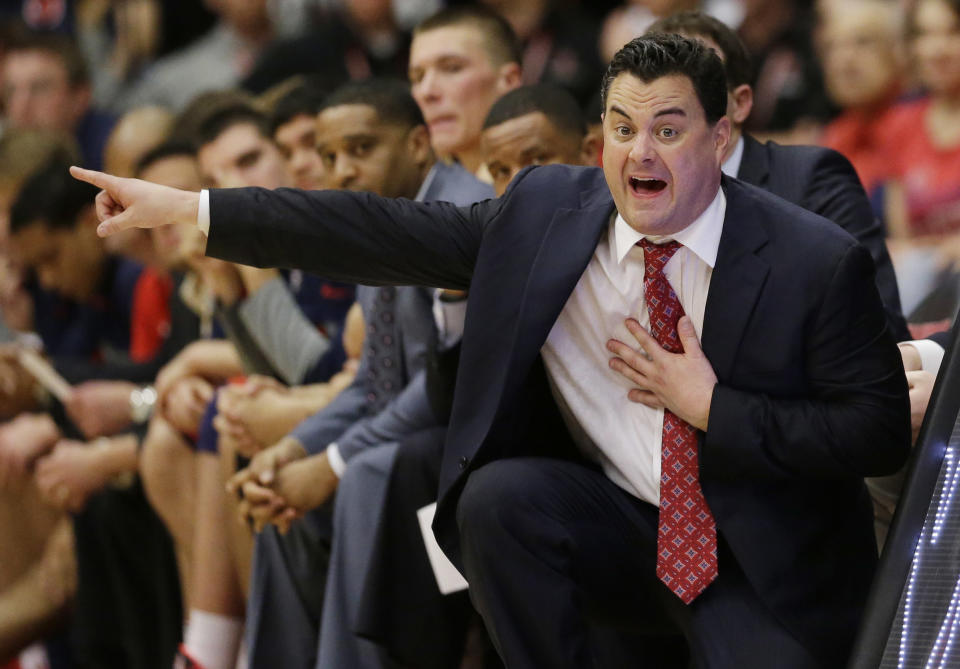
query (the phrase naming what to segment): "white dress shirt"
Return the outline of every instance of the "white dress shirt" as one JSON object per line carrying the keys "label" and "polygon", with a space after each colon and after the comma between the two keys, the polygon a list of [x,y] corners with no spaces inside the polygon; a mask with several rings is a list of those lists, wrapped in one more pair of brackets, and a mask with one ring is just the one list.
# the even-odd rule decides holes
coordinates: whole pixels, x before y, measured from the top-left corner
{"label": "white dress shirt", "polygon": [[[650,321],[643,290],[644,251],[635,245],[643,236],[617,215],[600,241],[589,264],[571,294],[541,350],[552,389],[566,423],[578,446],[589,459],[599,462],[608,478],[626,491],[657,506],[659,502],[663,410],[628,401],[627,394],[634,384],[609,367],[610,354],[605,343],[612,337],[636,348],[637,343],[623,322],[631,316],[647,329]],[[665,266],[663,271],[700,338],[708,291],[723,227],[726,199],[720,188],[712,202],[691,225],[670,237],[683,245]],[[655,243],[666,242],[667,238],[649,237]]]}

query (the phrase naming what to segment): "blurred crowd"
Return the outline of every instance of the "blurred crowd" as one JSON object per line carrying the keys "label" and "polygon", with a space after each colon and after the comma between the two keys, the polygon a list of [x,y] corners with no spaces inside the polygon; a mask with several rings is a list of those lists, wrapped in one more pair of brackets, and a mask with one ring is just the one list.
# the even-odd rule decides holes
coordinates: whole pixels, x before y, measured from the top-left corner
{"label": "blurred crowd", "polygon": [[[103,240],[96,235],[95,188],[69,178],[67,166],[78,165],[186,189],[235,187],[340,189],[464,204],[502,195],[522,167],[551,163],[598,165],[603,138],[599,84],[607,63],[623,44],[651,29],[685,33],[718,48],[727,66],[731,119],[749,141],[827,147],[847,158],[863,186],[833,193],[816,181],[795,201],[826,201],[824,214],[862,238],[878,265],[878,285],[900,340],[920,339],[949,327],[960,305],[960,0],[606,0],[477,0],[1,0],[0,13],[0,420],[0,667],[320,666],[325,667],[496,667],[499,663],[464,592],[440,594],[416,515],[434,499],[443,427],[448,418],[467,294],[431,288],[375,288],[340,284],[296,271],[263,270],[204,257],[204,237],[194,227],[131,231]],[[903,354],[912,388],[927,398],[936,372],[920,348]],[[404,453],[374,448],[430,433]],[[919,425],[926,399],[914,406]]]}

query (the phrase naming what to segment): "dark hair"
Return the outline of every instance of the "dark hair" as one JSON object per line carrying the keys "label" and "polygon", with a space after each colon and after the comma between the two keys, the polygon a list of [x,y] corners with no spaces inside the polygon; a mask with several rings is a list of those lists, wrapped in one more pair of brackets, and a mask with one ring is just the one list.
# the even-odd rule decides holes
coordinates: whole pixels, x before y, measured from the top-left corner
{"label": "dark hair", "polygon": [[279,127],[302,115],[316,116],[330,90],[313,79],[305,79],[279,98],[275,104],[271,113],[269,127],[272,136]]}
{"label": "dark hair", "polygon": [[705,46],[701,41],[674,35],[652,35],[633,39],[616,53],[603,78],[601,91],[604,110],[611,83],[622,73],[629,73],[648,83],[665,76],[680,75],[688,77],[705,112],[707,123],[712,125],[725,115],[727,104],[727,89],[723,64],[714,50]]}
{"label": "dark hair", "polygon": [[72,86],[85,85],[89,84],[90,78],[85,58],[75,40],[68,35],[53,32],[22,30],[16,31],[7,48],[7,54],[19,51],[42,51],[53,55],[59,59],[67,73],[68,81]]}
{"label": "dark hair", "polygon": [[27,178],[17,196],[10,213],[10,232],[15,233],[33,224],[41,222],[50,228],[70,229],[76,226],[79,214],[87,205],[93,205],[98,189],[91,185],[73,178],[69,173],[70,164],[55,156],[37,171]]}
{"label": "dark hair", "polygon": [[750,84],[752,80],[752,62],[746,46],[735,31],[719,20],[700,11],[682,11],[657,21],[647,28],[645,35],[660,34],[678,34],[690,37],[701,37],[709,39],[719,47],[726,71],[728,88],[732,89],[743,84]]}
{"label": "dark hair", "polygon": [[401,80],[385,78],[372,78],[343,85],[326,98],[320,108],[320,112],[335,107],[347,105],[365,105],[373,108],[382,122],[409,128],[424,124],[422,113],[409,91],[409,86]]}
{"label": "dark hair", "polygon": [[486,129],[525,115],[538,112],[543,113],[558,130],[582,137],[586,132],[586,127],[582,113],[576,99],[566,90],[554,84],[536,84],[521,87],[508,92],[495,102],[485,120],[483,128]]}
{"label": "dark hair", "polygon": [[238,103],[217,110],[198,123],[196,134],[196,147],[201,147],[215,140],[228,129],[239,124],[249,124],[254,126],[259,134],[268,139],[272,139],[268,126],[268,121],[265,115],[250,105],[242,103]]}
{"label": "dark hair", "polygon": [[145,153],[137,162],[135,166],[134,175],[138,176],[153,164],[167,158],[184,156],[192,158],[196,157],[196,149],[191,143],[180,140],[164,142]]}
{"label": "dark hair", "polygon": [[519,40],[509,23],[501,16],[492,10],[482,6],[455,6],[441,10],[427,18],[415,27],[413,33],[414,37],[427,31],[449,27],[471,26],[477,28],[483,36],[491,61],[497,66],[509,63],[521,63],[522,58]]}

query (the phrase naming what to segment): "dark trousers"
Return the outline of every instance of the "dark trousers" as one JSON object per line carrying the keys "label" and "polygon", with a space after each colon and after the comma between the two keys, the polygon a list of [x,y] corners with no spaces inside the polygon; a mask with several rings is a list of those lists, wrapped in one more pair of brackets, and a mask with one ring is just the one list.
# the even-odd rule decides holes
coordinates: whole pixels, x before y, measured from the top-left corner
{"label": "dark trousers", "polygon": [[[678,628],[686,638],[694,667],[742,669],[777,667],[781,669],[811,669],[819,666],[807,650],[776,620],[754,592],[721,537],[718,579],[688,607],[655,578],[657,509],[623,491],[599,471],[578,463],[547,458],[519,458],[494,461],[470,475],[457,508],[463,558],[472,599],[508,669],[683,666],[687,658],[665,655],[659,640]],[[637,645],[627,654],[630,663],[611,663],[608,652],[590,631],[592,624],[627,623],[650,636],[636,636]]]}

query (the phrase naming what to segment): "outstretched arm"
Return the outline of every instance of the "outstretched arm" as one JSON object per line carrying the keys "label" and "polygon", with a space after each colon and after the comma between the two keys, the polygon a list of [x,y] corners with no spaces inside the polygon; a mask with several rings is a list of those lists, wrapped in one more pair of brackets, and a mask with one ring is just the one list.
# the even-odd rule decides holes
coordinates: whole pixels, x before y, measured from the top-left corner
{"label": "outstretched arm", "polygon": [[[209,191],[209,236],[206,254],[246,265],[298,268],[338,280],[375,285],[421,285],[458,289],[468,289],[484,228],[498,213],[502,202],[493,199],[464,209],[445,202],[420,203],[402,199],[382,198],[369,193],[244,188]],[[104,190],[97,196],[98,232],[102,237],[132,227],[150,228],[173,223],[197,224],[201,201],[200,194],[72,167],[71,174]]]}

